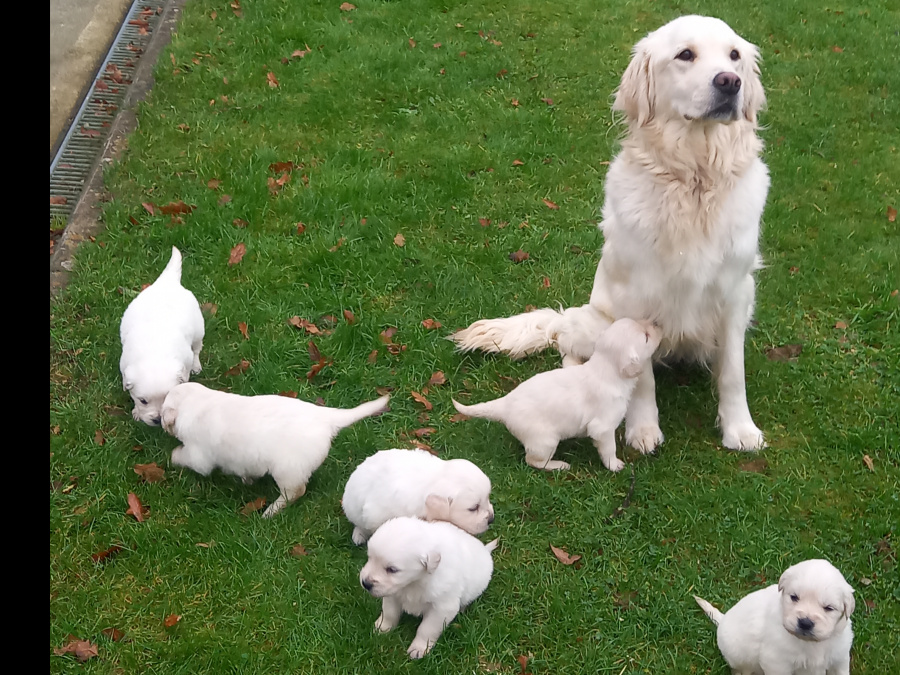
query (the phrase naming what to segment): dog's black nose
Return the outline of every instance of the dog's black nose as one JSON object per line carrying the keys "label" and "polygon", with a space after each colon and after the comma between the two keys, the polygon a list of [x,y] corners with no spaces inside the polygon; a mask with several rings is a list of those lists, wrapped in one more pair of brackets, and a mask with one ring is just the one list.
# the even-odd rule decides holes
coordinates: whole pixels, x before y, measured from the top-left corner
{"label": "dog's black nose", "polygon": [[158,426],[161,424],[161,418],[157,416],[157,417],[150,418],[153,425]]}
{"label": "dog's black nose", "polygon": [[740,89],[741,85],[741,81],[738,75],[734,73],[721,72],[714,77],[713,82],[715,88],[724,94],[731,96],[736,95]]}
{"label": "dog's black nose", "polygon": [[492,524],[494,521],[494,515],[492,514],[488,519],[488,524]]}
{"label": "dog's black nose", "polygon": [[813,621],[808,618],[800,618],[797,623],[798,628],[802,631],[810,631],[815,625]]}
{"label": "dog's black nose", "polygon": [[371,581],[365,580],[361,580],[361,583],[365,590],[369,591],[371,590],[373,585]]}

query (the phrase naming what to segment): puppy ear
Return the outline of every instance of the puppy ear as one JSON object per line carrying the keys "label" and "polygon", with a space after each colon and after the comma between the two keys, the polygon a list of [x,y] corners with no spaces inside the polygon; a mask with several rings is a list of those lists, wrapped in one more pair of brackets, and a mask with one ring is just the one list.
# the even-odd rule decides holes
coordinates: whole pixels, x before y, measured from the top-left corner
{"label": "puppy ear", "polygon": [[442,496],[435,494],[429,494],[426,499],[426,515],[425,520],[430,521],[449,521],[452,498]]}
{"label": "puppy ear", "polygon": [[177,417],[177,409],[174,407],[169,406],[169,407],[164,406],[161,412],[161,425],[164,430],[171,435],[174,435],[174,427]]}
{"label": "puppy ear", "polygon": [[132,368],[128,367],[122,372],[123,384],[123,390],[128,391],[132,389],[134,385],[133,376],[131,372]]}
{"label": "puppy ear", "polygon": [[744,61],[747,65],[744,69],[744,93],[742,113],[744,118],[756,125],[758,112],[765,106],[766,100],[760,77],[759,50],[747,41],[742,50],[746,57]]}
{"label": "puppy ear", "polygon": [[628,119],[642,126],[653,118],[655,109],[655,93],[654,80],[651,65],[651,57],[648,38],[643,38],[634,48],[632,59],[623,75],[618,89],[615,95],[613,110],[623,111]]}
{"label": "puppy ear", "polygon": [[435,551],[431,551],[426,555],[421,557],[420,561],[427,573],[431,574],[436,570],[441,560],[441,556],[439,552]]}
{"label": "puppy ear", "polygon": [[845,617],[849,618],[855,610],[855,600],[853,588],[847,585],[844,592],[844,609],[843,613]]}
{"label": "puppy ear", "polygon": [[786,585],[790,582],[793,575],[793,567],[786,570],[781,576],[778,583],[778,591],[783,592]]}
{"label": "puppy ear", "polygon": [[624,378],[634,378],[639,376],[643,369],[643,363],[636,350],[629,347],[619,360],[619,365],[620,375]]}

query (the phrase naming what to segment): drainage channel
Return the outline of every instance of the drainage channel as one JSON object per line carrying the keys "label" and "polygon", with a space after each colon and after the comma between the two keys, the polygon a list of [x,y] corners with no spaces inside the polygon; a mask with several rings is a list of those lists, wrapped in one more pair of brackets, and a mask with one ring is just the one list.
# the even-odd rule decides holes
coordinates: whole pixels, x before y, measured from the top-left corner
{"label": "drainage channel", "polygon": [[131,7],[105,58],[101,64],[92,86],[68,130],[50,166],[50,231],[64,227],[83,193],[88,178],[103,150],[113,123],[124,101],[138,63],[162,17],[164,7],[160,0],[136,0]]}

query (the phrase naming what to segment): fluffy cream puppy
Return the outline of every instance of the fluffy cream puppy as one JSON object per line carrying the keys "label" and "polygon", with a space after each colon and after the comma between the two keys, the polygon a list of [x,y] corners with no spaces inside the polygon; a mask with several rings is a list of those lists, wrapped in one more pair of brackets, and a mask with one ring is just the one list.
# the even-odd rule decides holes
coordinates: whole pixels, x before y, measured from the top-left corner
{"label": "fluffy cream puppy", "polygon": [[795,674],[850,675],[850,653],[853,636],[850,618],[855,608],[853,590],[838,570],[826,560],[812,559],[794,565],[783,573],[778,584],[749,594],[724,614],[703,599],[695,596],[695,600],[718,627],[717,637],[720,650],[736,675],[791,675]]}
{"label": "fluffy cream puppy", "polygon": [[552,459],[560,440],[576,437],[591,437],[605,467],[614,472],[624,468],[624,462],[616,457],[615,431],[625,416],[629,400],[641,373],[650,369],[650,360],[660,341],[659,331],[650,323],[621,318],[603,331],[596,342],[593,355],[583,364],[541,373],[528,379],[502,398],[474,405],[463,405],[453,400],[458,411],[467,415],[502,422],[525,447],[527,463],[536,468],[548,470],[569,469],[569,463]]}
{"label": "fluffy cream puppy", "polygon": [[281,494],[264,512],[264,517],[271,517],[305,493],[308,479],[327,457],[332,440],[340,430],[360,420],[386,411],[389,395],[350,409],[329,408],[278,395],[244,396],[209,389],[198,383],[184,383],[170,390],[162,408],[162,427],[183,442],[172,453],[172,464],[189,468],[205,476],[215,469],[241,477],[246,484],[266,474],[273,476]]}
{"label": "fluffy cream puppy", "polygon": [[[453,336],[460,349],[504,352],[516,359],[551,345],[560,350],[564,366],[589,359],[595,337],[614,320],[624,317],[654,321],[663,333],[658,358],[695,360],[712,366],[718,389],[718,419],[725,447],[751,451],[764,447],[763,435],[751,417],[746,396],[743,340],[752,315],[755,295],[753,272],[760,268],[759,225],[769,186],[768,170],[760,158],[763,145],[757,134],[757,114],[765,102],[757,64],[759,51],[722,21],[708,17],[684,15],[639,40],[616,93],[613,109],[623,113],[628,128],[606,177],[601,227],[604,242],[588,305],[561,310],[543,309],[506,318],[478,321]],[[665,439],[659,425],[653,370],[647,367],[640,377],[626,415],[626,442],[643,453],[651,452]]]}
{"label": "fluffy cream puppy", "polygon": [[448,522],[428,522],[407,516],[386,521],[368,541],[368,560],[360,573],[360,583],[373,597],[382,598],[382,611],[375,624],[377,631],[386,632],[396,627],[403,612],[423,618],[414,639],[407,651],[411,659],[419,659],[430,651],[444,629],[458,613],[482,594],[489,584],[493,569],[491,554],[499,540],[485,544]]}
{"label": "fluffy cream puppy", "polygon": [[491,488],[490,480],[476,465],[465,459],[443,460],[423,450],[390,449],[378,452],[364,460],[352,473],[346,485],[342,500],[342,507],[347,517],[354,526],[352,537],[355,544],[362,545],[385,521],[402,516],[409,516],[431,521],[447,521],[472,534],[482,534],[494,520],[494,511],[489,499]]}
{"label": "fluffy cream puppy", "polygon": [[201,311],[195,296],[181,285],[182,257],[178,249],[173,246],[170,261],[155,282],[141,292],[127,307],[120,324],[122,351],[120,366],[124,389],[128,391],[134,402],[133,418],[152,426],[160,425],[160,410],[167,393],[177,385],[188,381],[191,373],[198,373],[202,370],[199,359],[204,333],[204,323]]}

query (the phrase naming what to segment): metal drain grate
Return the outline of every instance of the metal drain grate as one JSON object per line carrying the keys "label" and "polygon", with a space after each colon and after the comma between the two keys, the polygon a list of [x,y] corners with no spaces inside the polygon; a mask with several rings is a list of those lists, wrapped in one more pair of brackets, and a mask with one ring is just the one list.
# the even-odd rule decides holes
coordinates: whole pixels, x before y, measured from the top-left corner
{"label": "metal drain grate", "polygon": [[163,3],[158,0],[137,0],[131,7],[102,64],[92,86],[50,165],[50,226],[68,221],[85,187],[85,183],[101,153],[114,121],[125,99],[137,65],[163,15]]}

